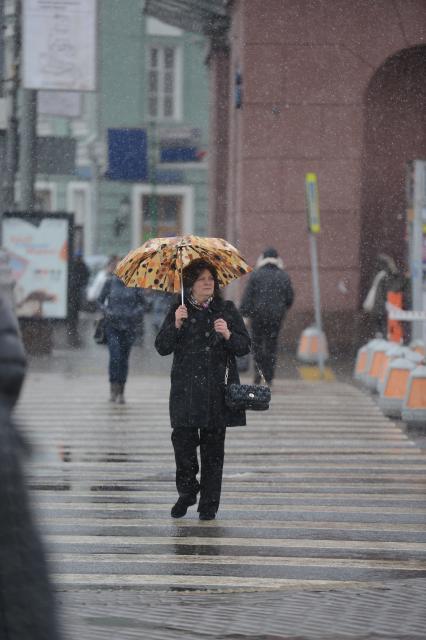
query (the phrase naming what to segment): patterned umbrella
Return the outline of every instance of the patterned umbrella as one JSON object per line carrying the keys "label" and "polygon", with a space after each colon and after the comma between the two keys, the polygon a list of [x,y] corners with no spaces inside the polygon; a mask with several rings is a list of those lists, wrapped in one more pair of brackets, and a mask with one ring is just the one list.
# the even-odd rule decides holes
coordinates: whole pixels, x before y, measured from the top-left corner
{"label": "patterned umbrella", "polygon": [[115,274],[128,286],[156,289],[165,292],[181,292],[183,301],[183,288],[181,284],[181,271],[194,260],[204,259],[216,268],[219,283],[222,287],[252,270],[235,247],[223,239],[217,238],[210,238],[188,235],[169,238],[156,238],[149,240],[137,249],[130,252],[117,266]]}

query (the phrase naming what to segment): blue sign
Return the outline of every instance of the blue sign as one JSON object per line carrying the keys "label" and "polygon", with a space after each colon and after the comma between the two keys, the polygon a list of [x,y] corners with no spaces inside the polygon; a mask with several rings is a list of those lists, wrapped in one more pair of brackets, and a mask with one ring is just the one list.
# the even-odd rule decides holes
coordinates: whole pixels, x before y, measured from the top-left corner
{"label": "blue sign", "polygon": [[107,177],[112,180],[135,181],[144,181],[148,179],[147,138],[146,130],[140,129],[108,129],[108,166]]}
{"label": "blue sign", "polygon": [[160,153],[160,163],[172,163],[195,162],[199,161],[198,152],[197,147],[179,146],[171,145],[173,146],[165,147],[161,148]]}

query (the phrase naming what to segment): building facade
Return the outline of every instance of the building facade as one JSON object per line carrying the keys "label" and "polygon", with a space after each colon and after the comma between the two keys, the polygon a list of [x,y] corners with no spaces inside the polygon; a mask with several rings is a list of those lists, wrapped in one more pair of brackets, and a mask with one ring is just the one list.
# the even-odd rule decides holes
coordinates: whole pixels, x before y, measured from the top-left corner
{"label": "building facade", "polygon": [[253,263],[264,247],[272,244],[279,250],[296,286],[296,303],[286,325],[286,336],[293,342],[313,317],[313,300],[303,182],[307,171],[318,174],[322,230],[319,236],[320,282],[326,333],[334,348],[345,348],[362,335],[362,302],[373,275],[376,255],[383,251],[393,255],[402,268],[406,268],[406,217],[405,176],[407,160],[426,158],[426,3],[422,0],[352,0],[323,1],[297,0],[237,0],[211,3],[211,13],[206,19],[197,1],[181,0],[179,13],[171,11],[167,0],[150,0],[150,14],[209,34],[211,43],[209,59],[211,103],[210,192],[210,231],[234,241]]}
{"label": "building facade", "polygon": [[[143,14],[140,0],[99,0],[98,5],[98,89],[95,93],[63,94],[56,92],[38,92],[38,140],[53,139],[48,160],[39,157],[36,185],[37,207],[46,209],[74,212],[76,227],[76,247],[87,255],[125,253],[153,235],[173,235],[183,233],[205,233],[207,228],[208,73],[203,61],[206,54],[206,38],[163,23]],[[52,148],[59,157],[52,163]]]}

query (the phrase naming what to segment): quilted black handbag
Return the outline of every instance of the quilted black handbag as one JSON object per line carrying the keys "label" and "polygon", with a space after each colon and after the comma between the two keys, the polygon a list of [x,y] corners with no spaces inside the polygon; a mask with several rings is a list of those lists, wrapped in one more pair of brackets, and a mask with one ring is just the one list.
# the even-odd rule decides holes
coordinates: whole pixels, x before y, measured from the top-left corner
{"label": "quilted black handbag", "polygon": [[[225,404],[232,410],[245,410],[264,411],[269,409],[269,405],[271,398],[271,391],[269,387],[265,385],[257,385],[239,384],[233,383],[228,385],[229,363],[228,359],[225,374]],[[259,372],[264,381],[264,377],[258,366]]]}

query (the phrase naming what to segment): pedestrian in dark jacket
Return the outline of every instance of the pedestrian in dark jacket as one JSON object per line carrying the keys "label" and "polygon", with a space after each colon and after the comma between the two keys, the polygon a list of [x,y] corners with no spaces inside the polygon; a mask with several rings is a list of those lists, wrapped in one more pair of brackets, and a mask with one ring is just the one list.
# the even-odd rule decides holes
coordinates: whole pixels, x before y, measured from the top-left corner
{"label": "pedestrian in dark jacket", "polygon": [[[220,294],[216,271],[212,265],[202,260],[196,260],[183,271],[185,304],[173,303],[155,341],[156,350],[162,355],[174,354],[171,372],[170,414],[172,437],[176,463],[176,485],[179,497],[171,512],[172,517],[178,518],[185,515],[188,507],[196,503],[198,491],[200,495],[198,510],[201,521],[214,519],[220,503],[226,427],[246,424],[245,411],[231,412],[224,401],[226,367],[230,366],[228,383],[240,383],[235,357],[247,354],[250,349],[250,339],[242,318],[232,302],[223,300]],[[198,444],[200,448],[201,476],[199,482],[196,477],[199,470],[197,450]]]}
{"label": "pedestrian in dark jacket", "polygon": [[52,593],[49,583],[44,553],[38,533],[34,525],[29,505],[28,495],[21,466],[22,443],[12,422],[12,410],[18,398],[25,374],[26,360],[17,322],[9,302],[0,293],[0,638],[10,640],[58,640],[58,630]]}
{"label": "pedestrian in dark jacket", "polygon": [[[256,363],[261,370],[268,385],[272,383],[275,371],[279,333],[287,312],[292,306],[294,299],[294,293],[291,281],[276,250],[272,247],[265,250],[257,263],[255,271],[251,274],[243,296],[240,311],[243,316],[250,318],[253,343],[253,352]],[[255,384],[259,384],[261,377],[257,367],[255,367]]]}
{"label": "pedestrian in dark jacket", "polygon": [[411,301],[410,280],[398,268],[393,258],[386,254],[378,254],[376,265],[376,274],[363,305],[364,310],[371,315],[373,322],[376,337],[382,337],[397,342],[407,342],[409,338],[409,328],[408,323],[388,319],[387,302],[403,309],[411,309]]}
{"label": "pedestrian in dark jacket", "polygon": [[131,349],[136,337],[138,326],[142,320],[145,308],[145,300],[142,289],[128,287],[116,276],[112,276],[105,283],[98,300],[98,305],[104,314],[106,338],[109,351],[109,365],[110,401],[120,404],[124,404],[124,390],[128,375],[128,366]]}
{"label": "pedestrian in dark jacket", "polygon": [[78,331],[79,315],[81,309],[84,301],[85,292],[89,279],[90,273],[88,268],[83,259],[81,252],[77,252],[70,266],[69,287],[69,311],[68,320],[69,344],[76,347],[80,345],[80,339]]}

